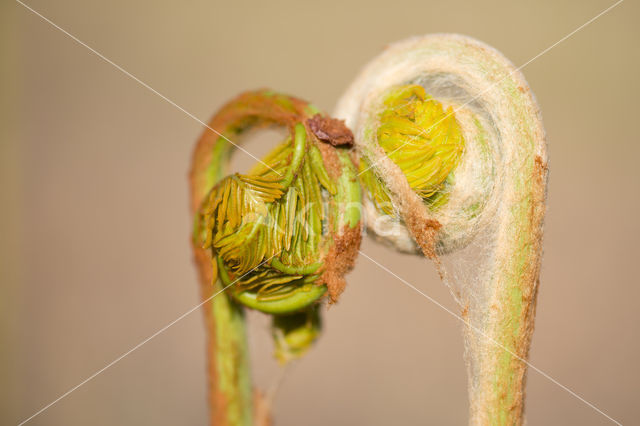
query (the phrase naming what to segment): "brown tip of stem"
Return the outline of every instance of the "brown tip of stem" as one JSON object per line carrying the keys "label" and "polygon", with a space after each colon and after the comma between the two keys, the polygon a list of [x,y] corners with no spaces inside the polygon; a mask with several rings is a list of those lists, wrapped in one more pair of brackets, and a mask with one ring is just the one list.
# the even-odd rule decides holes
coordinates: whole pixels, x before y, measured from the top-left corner
{"label": "brown tip of stem", "polygon": [[317,114],[307,120],[309,128],[319,140],[330,144],[333,146],[345,146],[349,147],[353,145],[354,137],[350,129],[346,126],[345,121]]}

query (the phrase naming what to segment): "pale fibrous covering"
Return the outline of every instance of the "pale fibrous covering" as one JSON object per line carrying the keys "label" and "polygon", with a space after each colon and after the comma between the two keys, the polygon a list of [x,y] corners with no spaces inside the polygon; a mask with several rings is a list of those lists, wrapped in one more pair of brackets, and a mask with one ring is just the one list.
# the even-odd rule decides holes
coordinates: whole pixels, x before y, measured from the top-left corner
{"label": "pale fibrous covering", "polygon": [[[537,104],[522,74],[498,51],[469,37],[447,34],[436,34],[410,39],[391,45],[365,67],[339,101],[334,115],[344,120],[354,133],[357,156],[366,167],[360,166],[360,179],[372,172],[393,204],[393,214],[378,207],[370,190],[363,201],[366,226],[370,233],[403,252],[422,253],[435,260],[441,275],[459,304],[461,315],[465,322],[466,357],[468,364],[472,424],[484,424],[500,419],[509,423],[520,423],[522,419],[525,366],[532,329],[540,258],[541,229],[543,220],[547,169],[545,136]],[[427,96],[441,104],[445,118],[434,119],[419,136],[427,134],[444,120],[454,118],[449,135],[461,131],[460,156],[448,176],[437,188],[440,199],[436,204],[418,193],[398,165],[400,153],[383,147],[379,140],[384,98],[393,87],[420,85]],[[451,144],[446,135],[440,135],[424,143]],[[430,164],[429,176],[434,175],[444,166]]]}

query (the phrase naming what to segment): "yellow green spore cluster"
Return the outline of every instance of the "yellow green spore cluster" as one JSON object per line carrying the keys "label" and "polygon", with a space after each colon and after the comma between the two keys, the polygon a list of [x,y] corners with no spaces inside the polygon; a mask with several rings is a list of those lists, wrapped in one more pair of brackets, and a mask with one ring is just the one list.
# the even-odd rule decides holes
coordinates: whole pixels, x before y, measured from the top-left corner
{"label": "yellow green spore cluster", "polygon": [[[383,96],[382,107],[377,119],[378,126],[375,130],[375,136],[379,145],[393,162],[401,169],[411,187],[424,201],[427,205],[434,209],[446,202],[446,193],[444,189],[448,180],[452,180],[452,173],[458,164],[464,150],[464,140],[461,129],[451,107],[444,109],[441,103],[427,95],[423,86],[414,84],[393,87]],[[364,157],[360,163],[360,177],[378,211],[389,215],[396,216],[387,188],[375,172],[374,168]]]}

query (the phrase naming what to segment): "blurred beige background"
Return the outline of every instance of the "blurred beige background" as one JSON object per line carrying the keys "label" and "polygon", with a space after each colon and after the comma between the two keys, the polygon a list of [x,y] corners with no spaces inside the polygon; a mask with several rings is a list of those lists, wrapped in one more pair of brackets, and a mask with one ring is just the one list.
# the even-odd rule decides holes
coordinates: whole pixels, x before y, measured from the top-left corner
{"label": "blurred beige background", "polygon": [[[200,302],[190,252],[186,175],[192,147],[202,126],[15,2],[2,4],[2,112],[0,256],[2,326],[0,424],[17,424]],[[548,134],[551,170],[542,280],[531,362],[622,423],[637,424],[640,366],[638,250],[640,180],[638,127],[639,3],[628,0],[523,69],[540,102]],[[478,2],[230,2],[30,1],[26,3],[204,121],[225,101],[242,90],[267,86],[307,98],[329,111],[360,68],[389,42],[427,32],[458,32],[474,36],[498,48],[515,63],[521,65],[614,3],[610,1]],[[315,349],[286,373],[275,402],[277,425],[461,425],[467,422],[466,384],[460,323],[361,257],[342,300],[326,316],[326,332]],[[31,421],[30,425],[202,425],[206,424],[204,332],[200,311],[193,313]],[[607,425],[610,421],[539,374],[530,371],[526,412],[531,425]],[[454,303],[427,260],[396,254],[368,240],[363,250],[451,309]],[[278,377],[264,319],[252,314],[251,340],[256,381],[262,387],[271,386]]]}

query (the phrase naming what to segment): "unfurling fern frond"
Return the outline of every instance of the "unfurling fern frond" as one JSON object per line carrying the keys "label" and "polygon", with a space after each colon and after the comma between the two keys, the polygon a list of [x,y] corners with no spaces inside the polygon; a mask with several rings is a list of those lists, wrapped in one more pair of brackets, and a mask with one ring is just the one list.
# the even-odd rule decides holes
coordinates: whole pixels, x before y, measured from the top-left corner
{"label": "unfurling fern frond", "polygon": [[[265,91],[245,93],[228,104],[214,117],[211,127],[224,130],[207,152],[198,153],[208,156],[207,173],[200,186],[209,189],[200,208],[195,237],[202,247],[211,254],[213,265],[213,280],[219,280],[233,299],[246,306],[267,313],[287,316],[273,322],[275,328],[290,327],[273,334],[281,337],[293,332],[290,326],[295,322],[297,329],[311,324],[317,335],[318,321],[300,322],[297,317],[310,315],[310,309],[317,313],[317,303],[326,294],[335,302],[344,287],[344,275],[352,266],[360,242],[360,189],[347,147],[353,135],[341,122],[317,113],[315,108],[301,100]],[[253,126],[278,125],[288,129],[288,136],[246,174],[234,174],[222,177],[232,149],[230,142]],[[304,353],[303,348],[291,343],[297,339],[292,337],[289,343],[281,339],[278,344],[278,358],[289,359],[285,349],[290,347],[291,356]]]}

